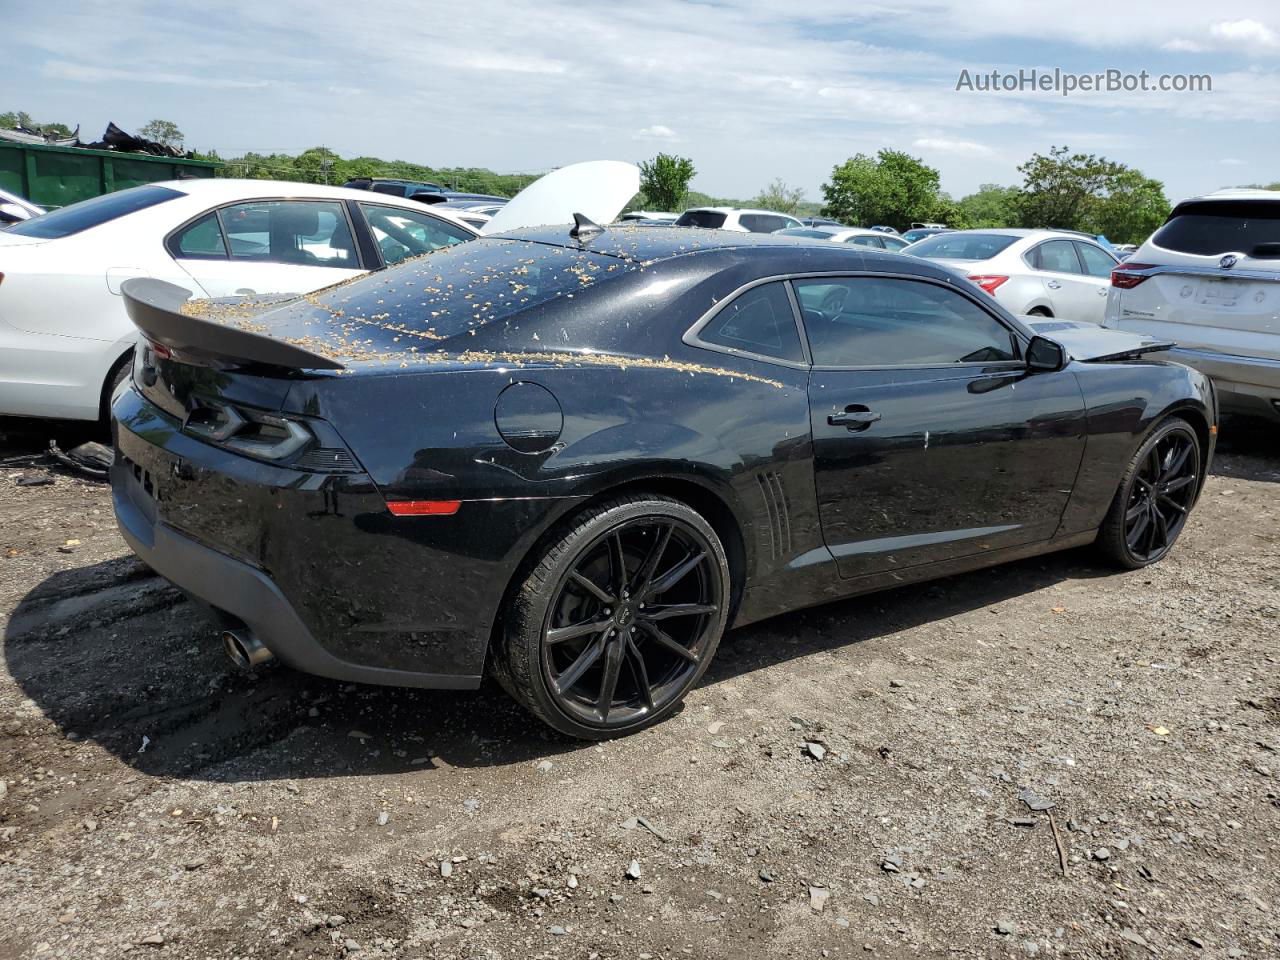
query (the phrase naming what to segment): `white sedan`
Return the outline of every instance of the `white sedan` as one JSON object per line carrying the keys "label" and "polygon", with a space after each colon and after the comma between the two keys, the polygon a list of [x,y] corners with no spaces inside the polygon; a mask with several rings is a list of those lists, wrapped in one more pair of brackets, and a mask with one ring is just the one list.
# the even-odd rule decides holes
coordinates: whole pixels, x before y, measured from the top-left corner
{"label": "white sedan", "polygon": [[259,180],[203,179],[149,184],[101,196],[26,220],[0,232],[0,414],[91,420],[103,417],[113,387],[125,376],[137,331],[127,317],[120,294],[120,283],[133,276],[165,279],[206,297],[306,292],[479,235],[475,229],[456,217],[411,200],[336,187]]}
{"label": "white sedan", "polygon": [[904,253],[927,258],[962,273],[1016,315],[1032,315],[1101,324],[1105,313],[1111,273],[1119,261],[1113,254],[1084,234],[1062,231],[1022,229],[957,230],[933,235],[909,245]]}
{"label": "white sedan", "polygon": [[778,235],[815,239],[866,246],[873,249],[899,252],[909,245],[899,236],[871,229],[823,225],[819,226],[785,229],[776,231]]}

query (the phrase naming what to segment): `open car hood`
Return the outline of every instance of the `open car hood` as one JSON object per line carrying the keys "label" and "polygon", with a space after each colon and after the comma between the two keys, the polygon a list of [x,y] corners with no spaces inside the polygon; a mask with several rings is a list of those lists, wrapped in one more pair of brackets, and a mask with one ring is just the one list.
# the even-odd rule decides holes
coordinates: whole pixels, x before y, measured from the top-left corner
{"label": "open car hood", "polygon": [[581,213],[597,224],[607,224],[613,221],[639,189],[640,170],[633,164],[620,161],[590,161],[568,165],[553,171],[528,186],[509,201],[480,228],[483,235],[491,235],[525,227],[554,224],[571,224],[575,213]]}
{"label": "open car hood", "polygon": [[1175,345],[1172,341],[1162,340],[1142,334],[1105,328],[1089,323],[1032,316],[1021,316],[1020,320],[1033,331],[1059,343],[1066,349],[1071,358],[1078,361],[1101,362],[1116,360],[1135,359],[1149,353],[1167,350]]}

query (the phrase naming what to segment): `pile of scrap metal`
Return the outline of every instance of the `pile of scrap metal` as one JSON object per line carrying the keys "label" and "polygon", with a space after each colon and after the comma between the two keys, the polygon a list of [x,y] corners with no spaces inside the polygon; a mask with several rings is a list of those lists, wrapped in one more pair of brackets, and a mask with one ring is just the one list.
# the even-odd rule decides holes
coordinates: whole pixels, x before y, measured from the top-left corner
{"label": "pile of scrap metal", "polygon": [[129,134],[110,121],[100,141],[89,143],[82,143],[79,138],[79,125],[70,137],[64,137],[35,128],[21,127],[10,129],[0,129],[0,139],[22,144],[70,147],[84,147],[89,149],[148,154],[152,156],[178,158],[192,158],[194,154],[169,145]]}
{"label": "pile of scrap metal", "polygon": [[57,133],[45,131],[39,128],[17,126],[11,129],[0,128],[0,140],[25,144],[62,146],[69,147],[81,146],[79,138],[79,125],[70,136],[62,136]]}

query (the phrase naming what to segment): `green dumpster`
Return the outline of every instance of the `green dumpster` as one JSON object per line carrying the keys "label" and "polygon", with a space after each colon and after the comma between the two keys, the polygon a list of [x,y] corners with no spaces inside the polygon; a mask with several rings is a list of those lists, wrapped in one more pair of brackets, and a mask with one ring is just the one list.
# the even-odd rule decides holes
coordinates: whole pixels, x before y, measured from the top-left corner
{"label": "green dumpster", "polygon": [[221,163],[214,161],[179,159],[138,154],[39,144],[31,145],[0,140],[0,188],[19,194],[35,204],[52,209],[114,191],[152,182],[194,177],[211,178]]}

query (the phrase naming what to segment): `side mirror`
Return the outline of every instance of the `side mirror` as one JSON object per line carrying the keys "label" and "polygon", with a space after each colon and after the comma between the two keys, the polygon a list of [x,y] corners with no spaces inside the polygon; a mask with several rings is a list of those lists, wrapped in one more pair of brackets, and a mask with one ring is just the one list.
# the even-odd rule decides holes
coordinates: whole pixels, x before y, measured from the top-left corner
{"label": "side mirror", "polygon": [[1040,335],[1036,335],[1030,341],[1026,350],[1026,363],[1029,370],[1036,371],[1052,372],[1061,370],[1066,366],[1068,359],[1067,352],[1061,344]]}

